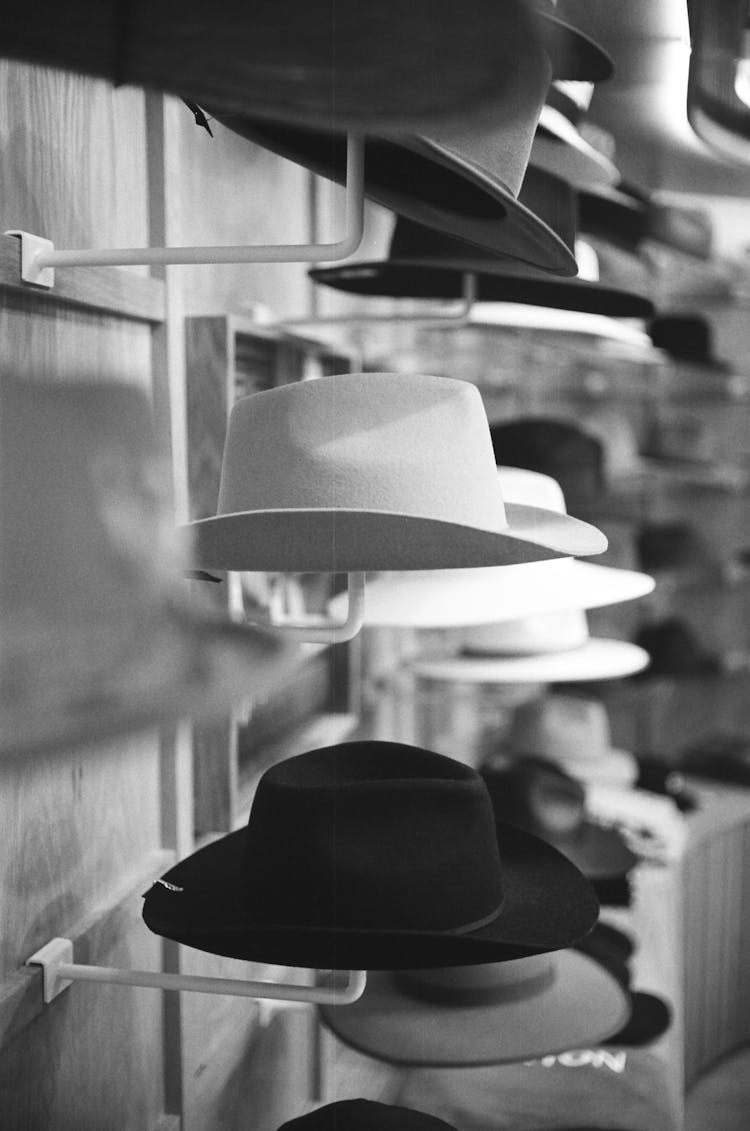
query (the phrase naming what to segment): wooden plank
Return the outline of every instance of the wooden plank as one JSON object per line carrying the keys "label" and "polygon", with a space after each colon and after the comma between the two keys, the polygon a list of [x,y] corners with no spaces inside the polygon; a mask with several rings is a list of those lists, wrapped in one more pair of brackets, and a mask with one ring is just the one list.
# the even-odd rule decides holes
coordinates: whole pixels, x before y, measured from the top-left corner
{"label": "wooden plank", "polygon": [[3,236],[0,240],[0,289],[31,295],[42,305],[54,307],[69,306],[107,313],[127,319],[154,324],[161,323],[165,317],[164,285],[161,280],[148,276],[138,275],[124,268],[88,266],[56,269],[55,284],[51,289],[30,285],[20,278],[20,240],[11,236]]}

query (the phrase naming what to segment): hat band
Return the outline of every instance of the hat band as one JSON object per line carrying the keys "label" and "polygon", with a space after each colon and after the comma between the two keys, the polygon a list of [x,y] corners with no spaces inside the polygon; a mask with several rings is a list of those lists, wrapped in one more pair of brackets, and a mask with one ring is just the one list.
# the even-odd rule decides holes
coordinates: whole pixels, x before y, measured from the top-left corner
{"label": "hat band", "polygon": [[[448,968],[445,980],[434,980],[435,971],[408,970],[395,972],[394,979],[411,997],[440,1004],[459,1005],[508,1004],[533,998],[549,989],[556,981],[556,968],[552,961],[545,961],[544,968],[515,982],[505,982],[477,984],[467,984],[461,981],[462,968]],[[491,964],[504,968],[507,974],[508,963]],[[451,979],[454,973],[459,975],[457,982]],[[527,963],[529,959],[521,959],[520,962]]]}

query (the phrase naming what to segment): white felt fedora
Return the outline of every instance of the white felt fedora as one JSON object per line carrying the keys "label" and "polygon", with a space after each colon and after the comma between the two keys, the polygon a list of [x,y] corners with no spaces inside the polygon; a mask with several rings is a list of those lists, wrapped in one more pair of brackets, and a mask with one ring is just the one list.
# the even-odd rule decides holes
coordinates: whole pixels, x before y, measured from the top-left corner
{"label": "white felt fedora", "polygon": [[561,513],[513,503],[504,506],[485,410],[478,390],[467,382],[430,376],[382,373],[332,375],[247,396],[234,405],[229,422],[216,516],[191,523],[199,566],[206,569],[335,572],[453,568],[497,565],[605,551],[606,540],[597,529]]}
{"label": "white felt fedora", "polygon": [[409,1066],[468,1067],[524,1060],[601,1040],[617,1032],[631,1015],[628,995],[615,977],[600,964],[573,949],[508,962],[422,971],[370,972],[365,994],[351,1006],[319,1009],[319,1017],[340,1040],[365,1054],[393,1064]]}
{"label": "white felt fedora", "polygon": [[[381,578],[368,584],[364,623],[371,626],[434,629],[486,624],[543,612],[552,612],[571,608],[588,609],[635,599],[651,592],[656,582],[647,574],[568,559],[475,569],[420,571]],[[555,480],[543,474],[521,468],[501,467],[497,470],[505,503],[528,505],[565,514],[565,503],[561,489]],[[346,610],[344,595],[334,598],[330,612],[340,615]]]}
{"label": "white felt fedora", "polygon": [[506,740],[507,747],[513,754],[541,757],[554,762],[587,786],[633,786],[639,775],[638,763],[631,753],[612,746],[609,720],[604,704],[594,699],[556,693],[527,701],[516,708]]}
{"label": "white felt fedora", "polygon": [[190,716],[224,713],[232,703],[265,691],[298,660],[298,651],[261,632],[230,623],[190,601],[179,572],[184,550],[176,541],[170,505],[170,473],[156,442],[146,394],[131,386],[12,380],[0,380],[0,613],[0,754],[25,753],[96,740]]}
{"label": "white felt fedora", "polygon": [[576,188],[584,189],[595,185],[613,185],[619,182],[620,174],[614,163],[585,139],[580,132],[594,89],[594,83],[558,81],[551,84],[545,104],[541,111],[530,155],[530,163],[566,180]]}
{"label": "white felt fedora", "polygon": [[413,667],[415,674],[423,678],[473,683],[542,683],[591,681],[620,678],[642,670],[648,665],[649,657],[645,650],[626,641],[590,637],[584,611],[579,609],[535,615],[490,625],[472,627],[463,632],[463,652],[450,657],[419,660]]}

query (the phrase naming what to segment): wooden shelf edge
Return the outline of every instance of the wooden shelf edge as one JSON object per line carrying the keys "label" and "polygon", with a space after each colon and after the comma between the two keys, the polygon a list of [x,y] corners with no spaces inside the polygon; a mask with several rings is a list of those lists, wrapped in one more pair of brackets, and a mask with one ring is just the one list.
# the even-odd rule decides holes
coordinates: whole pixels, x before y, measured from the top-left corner
{"label": "wooden shelf edge", "polygon": [[165,288],[162,280],[148,275],[140,275],[122,268],[90,266],[58,271],[54,288],[48,290],[22,282],[20,274],[20,241],[15,237],[7,236],[0,239],[0,289],[12,291],[44,304],[71,306],[126,319],[155,324],[164,323],[166,316]]}
{"label": "wooden shelf edge", "polygon": [[[118,921],[123,917],[123,905],[141,895],[175,860],[174,852],[161,850],[152,854],[146,866],[135,875],[131,875],[108,903],[93,910],[70,931],[61,924],[59,929],[72,939],[77,961],[97,962],[96,944],[98,939],[112,940],[119,936]],[[29,1023],[42,1013],[45,1008],[42,998],[40,969],[21,967],[0,985],[0,1050],[17,1037]]]}

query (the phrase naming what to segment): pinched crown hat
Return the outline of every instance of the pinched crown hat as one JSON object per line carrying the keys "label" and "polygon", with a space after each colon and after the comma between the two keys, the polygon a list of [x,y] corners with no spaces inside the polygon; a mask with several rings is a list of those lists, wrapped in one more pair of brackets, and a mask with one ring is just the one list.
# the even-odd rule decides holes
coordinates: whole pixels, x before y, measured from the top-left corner
{"label": "pinched crown hat", "polygon": [[[416,222],[501,255],[510,255],[553,274],[574,276],[578,268],[570,248],[535,212],[517,199],[525,174],[534,133],[549,83],[550,64],[541,47],[524,52],[522,66],[513,66],[515,81],[501,112],[488,121],[477,120],[467,125],[400,137],[365,134],[364,194],[385,207]],[[346,167],[346,140],[343,134],[302,129],[211,109],[216,120],[242,136],[325,177],[344,183]]]}
{"label": "pinched crown hat", "polygon": [[605,706],[599,700],[555,693],[523,703],[515,710],[507,740],[508,748],[515,753],[540,757],[557,764],[569,774],[587,785],[603,784],[629,786],[634,784],[638,776],[638,763],[631,753],[612,747],[610,724]]}
{"label": "pinched crown hat", "polygon": [[205,951],[233,957],[301,967],[372,969],[424,968],[503,961],[566,947],[585,935],[596,920],[599,907],[588,882],[566,858],[533,835],[495,821],[489,796],[481,777],[468,766],[424,749],[383,741],[360,741],[316,750],[278,763],[261,776],[247,826],[204,847],[170,869],[147,893],[142,914],[154,932]]}
{"label": "pinched crown hat", "polygon": [[0,380],[0,614],[0,753],[18,753],[95,740],[188,716],[223,712],[233,702],[264,691],[297,662],[298,651],[261,632],[227,622],[179,597],[181,547],[176,540],[169,498],[170,472],[156,442],[150,406],[144,393],[132,386],[5,379]]}
{"label": "pinched crown hat", "polygon": [[523,1060],[605,1039],[624,1025],[630,1014],[628,995],[618,978],[600,963],[572,948],[552,954],[538,955],[510,962],[427,970],[407,970],[369,974],[365,994],[351,1006],[318,1009],[320,1018],[339,1039],[365,1054],[393,1064],[413,1066],[467,1067]]}
{"label": "pinched crown hat", "polygon": [[[557,611],[567,608],[593,608],[634,599],[653,591],[655,581],[647,575],[633,570],[617,569],[571,559],[558,559],[553,561],[476,569],[418,571],[387,576],[368,583],[365,619],[366,625],[421,628],[446,628],[497,622],[528,614]],[[554,479],[539,473],[514,467],[499,467],[498,472],[504,500],[509,503],[525,504],[565,514],[565,503],[561,489]],[[331,601],[330,612],[340,615],[345,609],[345,598],[340,596]]]}
{"label": "pinched crown hat", "polygon": [[611,58],[600,44],[565,18],[566,0],[533,0],[533,6],[541,18],[543,39],[553,67],[553,75],[556,79],[579,80],[597,82],[609,79],[614,74],[614,65]]}
{"label": "pinched crown hat", "polygon": [[563,612],[547,613],[463,630],[463,651],[455,656],[417,661],[412,669],[421,678],[476,683],[542,683],[592,681],[623,677],[642,670],[649,662],[648,653],[642,648],[622,640],[589,637],[585,613],[581,610],[568,610]]}
{"label": "pinched crown hat", "polygon": [[[527,266],[524,243],[519,244],[517,231],[511,224],[499,227],[493,248],[479,247],[398,215],[393,229],[388,259],[350,263],[310,270],[310,277],[318,283],[361,296],[438,299],[461,298],[466,274],[474,276],[477,302],[505,302],[552,307],[611,316],[648,318],[655,311],[652,303],[643,295],[578,278],[557,278],[544,271]],[[573,253],[576,235],[576,194],[566,182],[548,172],[529,165],[518,198],[557,233]]]}
{"label": "pinched crown hat", "polygon": [[[63,6],[51,0],[37,0],[33,7],[12,1],[7,10],[2,33],[3,55],[101,76],[114,82],[134,84],[211,101],[228,110],[320,128],[382,129],[391,132],[422,128],[448,118],[465,119],[483,113],[500,113],[520,60],[551,39],[565,51],[565,39],[520,0],[469,0],[463,6],[441,0],[381,0],[376,4],[353,0],[339,7],[326,0],[256,0],[251,4],[222,0],[210,6],[199,0],[68,0]],[[428,66],[415,66],[415,59],[429,60]]]}
{"label": "pinched crown hat", "polygon": [[326,377],[254,394],[235,403],[229,421],[216,516],[191,523],[199,566],[205,569],[342,572],[447,568],[492,565],[603,552],[607,541],[595,528],[559,513],[525,505],[503,503],[485,411],[477,388],[463,381],[420,375],[361,373]]}

